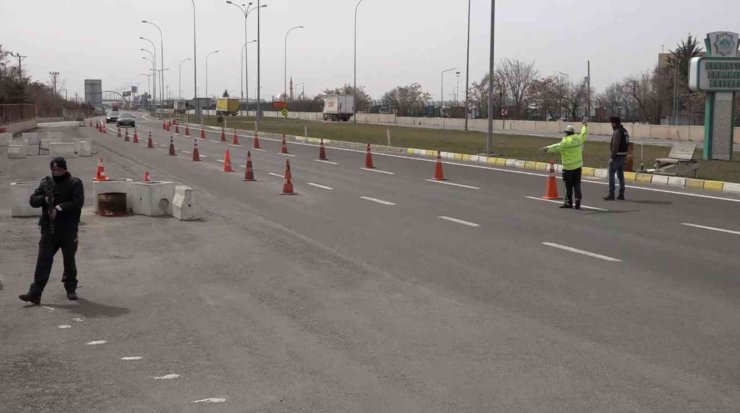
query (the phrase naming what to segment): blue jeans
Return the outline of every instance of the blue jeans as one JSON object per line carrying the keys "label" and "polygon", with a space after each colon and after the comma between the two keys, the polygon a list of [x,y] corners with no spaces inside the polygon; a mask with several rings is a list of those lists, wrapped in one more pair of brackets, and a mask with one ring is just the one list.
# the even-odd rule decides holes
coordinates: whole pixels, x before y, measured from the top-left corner
{"label": "blue jeans", "polygon": [[626,156],[616,156],[611,162],[608,169],[609,187],[609,196],[615,196],[615,173],[619,181],[620,186],[619,191],[619,195],[624,195],[625,189],[624,171]]}

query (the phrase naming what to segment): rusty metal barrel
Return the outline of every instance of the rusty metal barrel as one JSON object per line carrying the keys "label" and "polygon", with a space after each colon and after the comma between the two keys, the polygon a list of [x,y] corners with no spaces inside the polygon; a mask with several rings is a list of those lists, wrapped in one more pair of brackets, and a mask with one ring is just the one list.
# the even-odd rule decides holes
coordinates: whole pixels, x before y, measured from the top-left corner
{"label": "rusty metal barrel", "polygon": [[97,214],[101,216],[106,216],[110,217],[117,216],[125,216],[127,213],[126,193],[110,192],[112,193],[102,193],[97,195]]}

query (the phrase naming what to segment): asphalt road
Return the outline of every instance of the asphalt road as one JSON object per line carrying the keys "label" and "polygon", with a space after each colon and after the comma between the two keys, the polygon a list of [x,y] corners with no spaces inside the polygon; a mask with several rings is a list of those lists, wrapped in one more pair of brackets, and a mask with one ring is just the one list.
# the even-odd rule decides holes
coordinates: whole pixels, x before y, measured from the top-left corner
{"label": "asphalt road", "polygon": [[[326,147],[330,163],[317,161],[317,146],[289,142],[290,156],[280,154],[277,137],[261,136],[263,151],[251,150],[257,182],[242,182],[249,138],[240,132],[241,147],[219,142],[219,133],[209,132],[206,140],[175,136],[178,156],[167,156],[170,134],[162,131],[161,123],[139,119],[140,145],[88,128],[64,128],[68,137],[91,137],[110,177],[141,178],[147,170],[155,180],[171,180],[194,187],[207,214],[201,223],[134,216],[108,220],[86,213],[80,241],[80,302],[68,303],[58,285],[60,257],[41,307],[25,306],[15,297],[30,283],[37,239],[33,221],[0,216],[4,227],[0,298],[2,347],[0,404],[16,411],[188,411],[495,412],[736,412],[740,403],[740,232],[740,198],[631,185],[625,202],[602,202],[607,187],[599,180],[584,182],[585,210],[562,210],[540,199],[546,182],[542,173],[445,162],[445,183],[431,182],[434,164],[428,159],[374,152],[374,171],[364,170],[364,149]],[[48,157],[0,161],[1,183],[44,176]],[[96,158],[72,159],[72,172],[84,177],[89,197]],[[290,161],[296,196],[280,195],[286,158]],[[224,150],[229,149],[235,173],[223,173]],[[190,161],[194,139],[198,141],[202,162]],[[146,134],[151,131],[157,147],[146,150]]]}

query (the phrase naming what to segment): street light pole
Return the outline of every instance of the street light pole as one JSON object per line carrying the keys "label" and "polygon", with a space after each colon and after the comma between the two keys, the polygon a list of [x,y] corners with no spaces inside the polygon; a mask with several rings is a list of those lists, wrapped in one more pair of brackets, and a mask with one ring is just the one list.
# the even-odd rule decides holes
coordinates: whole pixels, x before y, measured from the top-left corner
{"label": "street light pole", "polygon": [[[156,56],[157,56],[155,43],[151,40],[147,38],[140,36],[139,38],[142,40],[148,41],[152,46],[153,50],[153,62],[154,68],[156,71]],[[155,110],[156,108],[157,86],[157,79],[156,74],[155,72],[155,76],[153,79],[154,91],[153,100],[155,103]]]}
{"label": "street light pole", "polygon": [[151,59],[145,56],[142,56],[142,59],[149,60],[152,64],[152,82],[153,86],[151,103],[153,101],[156,107],[156,81],[157,77],[156,68],[156,63],[154,59],[154,54],[150,51],[146,49],[141,48],[140,50],[144,51],[150,54],[152,57]]}
{"label": "street light pole", "polygon": [[[193,53],[194,75],[194,101],[196,109],[196,113],[199,113],[199,109],[200,107],[199,102],[197,98],[197,59],[196,54],[197,56],[196,49],[196,24],[195,1],[191,0],[193,7]],[[201,119],[202,122],[202,116]]]}
{"label": "street light pole", "polygon": [[210,52],[206,55],[205,62],[205,97],[206,99],[210,99],[208,93],[208,57],[211,55],[219,52],[219,50],[215,50]]}
{"label": "street light pole", "polygon": [[444,88],[444,73],[451,71],[456,70],[456,68],[450,68],[452,69],[447,69],[442,71],[441,74],[441,84],[440,105],[440,117],[443,117],[443,112],[444,96],[443,92]]}
{"label": "street light pole", "polygon": [[151,88],[150,77],[153,75],[149,74],[139,74],[147,77],[148,83],[148,92],[150,96],[151,94]]}
{"label": "street light pole", "polygon": [[244,16],[244,41],[242,61],[244,73],[244,77],[242,85],[242,98],[245,98],[245,102],[247,110],[247,116],[248,114],[249,89],[248,82],[248,53],[246,49],[246,44],[252,43],[248,41],[247,29],[248,25],[248,17],[251,12],[258,8],[262,7],[263,8],[268,6],[264,5],[249,8],[253,3],[252,1],[247,4],[238,5],[229,0],[225,3],[238,7]]}
{"label": "street light pole", "polygon": [[160,34],[160,68],[161,72],[160,85],[160,100],[162,111],[164,110],[164,69],[163,64],[164,60],[163,53],[163,35],[161,29],[156,23],[150,22],[146,20],[142,20],[142,23],[150,24],[156,27]]}
{"label": "street light pole", "polygon": [[296,29],[301,29],[305,27],[303,26],[294,26],[287,31],[285,36],[284,59],[284,95],[286,102],[287,100],[287,42],[288,34],[292,31]]}
{"label": "street light pole", "polygon": [[179,65],[178,88],[178,100],[180,100],[182,99],[181,90],[181,76],[182,64],[187,61],[192,60],[192,58],[186,58],[182,60]]}
{"label": "street light pole", "polygon": [[495,17],[495,0],[491,0],[491,17],[490,40],[489,78],[488,97],[488,126],[486,142],[486,153],[490,154],[491,152],[493,127],[493,92],[494,70],[494,63]]}
{"label": "street light pole", "polygon": [[249,111],[248,102],[248,77],[247,72],[245,72],[245,67],[246,61],[245,54],[247,54],[247,46],[252,43],[256,43],[258,40],[252,40],[244,44],[242,48],[242,56],[241,63],[242,67],[240,73],[244,72],[246,77],[241,80],[242,90],[242,96],[243,100],[245,96],[245,78],[247,82],[246,87],[246,101],[245,99],[247,116]]}
{"label": "street light pole", "polygon": [[357,12],[360,5],[364,0],[359,0],[356,5],[354,17],[354,62],[353,66],[354,78],[353,95],[354,93],[353,116],[353,120],[356,125],[357,122],[357,115],[356,117],[357,109],[357,73],[356,69],[357,55],[356,51],[357,47]]}
{"label": "street light pole", "polygon": [[468,13],[467,36],[466,66],[466,77],[465,86],[466,84],[464,115],[465,118],[464,129],[466,132],[468,129],[468,124],[469,102],[469,71],[470,49],[470,31],[471,9],[471,0],[468,0]]}
{"label": "street light pole", "polygon": [[261,91],[261,55],[260,32],[260,8],[261,10],[260,0],[257,0],[257,17],[258,23],[257,30],[257,90],[256,94],[257,98],[257,106],[255,120],[255,135],[259,130],[259,122],[261,115],[260,107],[261,105],[261,97],[260,99]]}

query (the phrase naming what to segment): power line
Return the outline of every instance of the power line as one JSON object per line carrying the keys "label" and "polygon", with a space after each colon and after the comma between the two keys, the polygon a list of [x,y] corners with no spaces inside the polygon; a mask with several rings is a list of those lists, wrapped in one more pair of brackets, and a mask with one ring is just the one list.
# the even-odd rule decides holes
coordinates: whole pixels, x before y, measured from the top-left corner
{"label": "power line", "polygon": [[53,72],[49,72],[49,73],[52,77],[52,82],[53,94],[56,95],[56,90],[57,78],[60,73],[61,72],[54,71]]}
{"label": "power line", "polygon": [[14,57],[18,58],[18,67],[19,75],[18,73],[19,80],[22,84],[22,59],[26,58],[28,56],[23,56],[18,53],[18,52],[14,54],[15,53],[11,52],[9,54]]}

